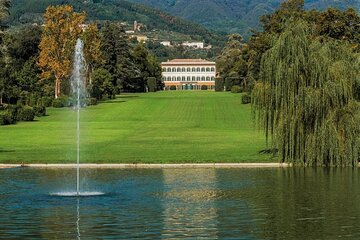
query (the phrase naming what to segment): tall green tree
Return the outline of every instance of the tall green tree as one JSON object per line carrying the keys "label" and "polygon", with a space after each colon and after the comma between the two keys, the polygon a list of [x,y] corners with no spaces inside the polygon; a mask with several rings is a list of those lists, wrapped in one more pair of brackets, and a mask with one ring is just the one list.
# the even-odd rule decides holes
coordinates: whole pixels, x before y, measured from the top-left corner
{"label": "tall green tree", "polygon": [[261,74],[260,79],[255,86],[252,94],[254,111],[261,127],[265,130],[266,136],[279,151],[282,162],[288,162],[300,165],[324,165],[329,166],[350,165],[354,166],[358,164],[360,147],[359,136],[360,132],[359,109],[359,104],[354,98],[354,88],[359,85],[360,75],[359,56],[352,53],[346,44],[340,43],[338,41],[322,42],[313,39],[311,30],[305,22],[301,21],[289,25],[274,43],[272,48],[264,54],[261,65]]}
{"label": "tall green tree", "polygon": [[9,14],[9,9],[11,5],[11,0],[0,0],[0,21],[5,19]]}
{"label": "tall green tree", "polygon": [[111,74],[113,79],[112,81],[113,85],[117,88],[117,93],[120,93],[121,90],[126,90],[128,86],[127,87],[127,83],[140,77],[140,72],[135,63],[134,64],[134,59],[131,53],[132,49],[128,42],[128,39],[123,28],[120,24],[114,23],[107,23],[104,27],[102,31],[102,49],[104,62],[102,67],[106,69]]}

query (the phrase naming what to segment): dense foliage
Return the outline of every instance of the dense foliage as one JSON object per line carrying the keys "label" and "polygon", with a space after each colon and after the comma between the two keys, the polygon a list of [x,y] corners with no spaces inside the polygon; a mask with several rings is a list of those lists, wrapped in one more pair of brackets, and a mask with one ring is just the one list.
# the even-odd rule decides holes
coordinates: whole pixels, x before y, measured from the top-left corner
{"label": "dense foliage", "polygon": [[359,55],[353,53],[352,49],[346,44],[334,40],[322,41],[313,37],[313,31],[305,21],[296,21],[287,26],[277,39],[272,43],[272,48],[265,53],[262,59],[260,79],[256,84],[253,91],[253,106],[260,125],[265,131],[267,139],[271,139],[274,147],[278,149],[283,162],[289,162],[300,165],[341,166],[347,165],[358,166],[360,144],[359,137],[360,131],[359,104],[354,97],[355,90],[360,84],[360,68]]}
{"label": "dense foliage", "polygon": [[9,23],[11,25],[29,23],[34,23],[43,24],[43,14],[49,5],[63,5],[65,4],[72,5],[77,12],[86,12],[89,20],[94,21],[112,21],[127,22],[131,24],[135,21],[145,24],[147,31],[158,30],[165,30],[170,36],[174,33],[181,33],[186,35],[192,39],[203,39],[207,42],[211,42],[211,44],[216,45],[218,41],[222,41],[222,36],[214,32],[208,30],[200,25],[170,15],[164,12],[141,5],[122,0],[75,0],[14,0],[11,10],[11,17]]}
{"label": "dense foliage", "polygon": [[339,40],[345,43],[349,43],[351,48],[355,51],[360,51],[360,16],[353,9],[349,9],[342,11],[332,8],[330,8],[322,12],[316,11],[304,11],[304,0],[290,0],[282,3],[280,8],[271,15],[263,16],[261,20],[264,30],[261,32],[255,32],[246,44],[238,34],[230,35],[228,42],[217,60],[217,67],[223,78],[236,77],[241,81],[243,85],[248,86],[249,90],[252,89],[254,82],[259,79],[261,58],[265,52],[271,48],[273,39],[275,39],[283,32],[287,25],[286,24],[289,19],[302,20],[313,26],[314,33],[311,37],[318,38],[322,41],[333,40]]}
{"label": "dense foliage", "polygon": [[[20,120],[31,120],[32,115],[43,116],[47,113],[45,107],[51,106],[56,107],[69,107],[73,105],[73,101],[70,95],[70,81],[75,42],[79,37],[84,41],[84,47],[86,84],[90,98],[83,103],[89,105],[96,104],[97,99],[112,98],[123,91],[136,92],[145,92],[148,88],[148,78],[152,78],[159,82],[154,85],[162,88],[161,77],[161,68],[155,56],[150,53],[144,45],[131,43],[125,33],[122,25],[118,23],[107,23],[99,29],[97,24],[82,25],[85,19],[85,13],[77,13],[69,6],[64,5],[55,7],[49,7],[45,15],[45,26],[33,25],[25,25],[19,28],[11,28],[5,31],[1,39],[0,72],[0,109],[3,124],[10,124]],[[20,111],[10,111],[12,105],[16,109],[24,109]],[[34,113],[30,115],[30,109]]]}

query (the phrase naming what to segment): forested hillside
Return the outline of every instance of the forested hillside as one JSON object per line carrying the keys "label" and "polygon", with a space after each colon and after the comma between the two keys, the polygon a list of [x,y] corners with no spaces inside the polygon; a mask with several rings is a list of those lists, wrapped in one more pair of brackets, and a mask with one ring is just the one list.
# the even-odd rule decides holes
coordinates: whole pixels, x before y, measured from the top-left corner
{"label": "forested hillside", "polygon": [[[283,0],[204,0],[200,1],[178,0],[128,0],[130,1],[144,4],[161,9],[177,16],[199,23],[208,28],[226,32],[239,32],[245,36],[249,36],[251,28],[260,28],[259,19],[260,16],[274,12]],[[323,10],[331,6],[342,9],[352,7],[358,10],[360,9],[360,0],[305,0],[305,8]]]}
{"label": "forested hillside", "polygon": [[32,22],[42,23],[42,17],[45,10],[49,5],[53,5],[68,4],[74,6],[75,11],[86,11],[89,20],[104,20],[123,21],[131,24],[133,21],[137,21],[146,25],[147,30],[151,31],[157,29],[168,31],[171,35],[171,32],[179,33],[187,35],[194,39],[203,40],[216,45],[216,42],[223,37],[215,33],[211,32],[202,26],[180,18],[172,16],[161,11],[150,8],[143,5],[127,2],[129,1],[109,0],[104,1],[98,0],[91,1],[75,0],[13,0],[13,5],[11,9],[11,14],[9,22],[10,25],[14,25],[22,23],[34,23]]}

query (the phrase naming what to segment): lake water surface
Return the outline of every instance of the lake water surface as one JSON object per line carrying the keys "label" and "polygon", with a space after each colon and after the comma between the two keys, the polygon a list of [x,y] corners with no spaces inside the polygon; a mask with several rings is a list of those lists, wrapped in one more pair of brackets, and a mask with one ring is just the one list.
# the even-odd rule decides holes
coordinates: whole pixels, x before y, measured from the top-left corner
{"label": "lake water surface", "polygon": [[76,170],[0,169],[0,239],[7,239],[176,239],[180,238],[215,239],[360,239],[360,169],[305,169],[301,168],[277,169],[180,169],[136,170],[81,170],[83,191],[105,192],[103,196],[77,198],[52,196],[56,192],[75,191]]}

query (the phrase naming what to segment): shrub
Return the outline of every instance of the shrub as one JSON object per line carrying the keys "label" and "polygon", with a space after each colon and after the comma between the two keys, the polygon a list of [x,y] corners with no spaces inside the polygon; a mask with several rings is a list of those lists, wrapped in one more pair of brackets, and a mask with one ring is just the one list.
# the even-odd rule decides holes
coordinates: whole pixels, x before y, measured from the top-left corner
{"label": "shrub", "polygon": [[10,113],[11,117],[11,123],[9,124],[12,124],[19,120],[20,120],[18,114],[22,106],[20,105],[12,105],[8,104],[10,105],[4,105],[4,109]]}
{"label": "shrub", "polygon": [[240,86],[236,85],[234,86],[232,86],[231,91],[233,93],[242,93],[244,89]]}
{"label": "shrub", "polygon": [[157,81],[155,77],[148,77],[147,80],[148,91],[151,92],[156,92],[156,87],[157,89],[156,83]]}
{"label": "shrub", "polygon": [[42,106],[47,107],[51,107],[52,105],[53,98],[51,97],[45,97],[45,96],[41,98],[41,102],[40,100]]}
{"label": "shrub", "polygon": [[241,82],[239,78],[237,77],[227,77],[225,80],[225,85],[226,91],[231,91],[231,88],[236,85],[240,85],[240,81]]}
{"label": "shrub", "polygon": [[0,111],[0,125],[7,125],[15,123],[15,121],[13,120],[11,111],[7,110],[3,111]]}
{"label": "shrub", "polygon": [[215,90],[216,92],[220,92],[224,91],[224,82],[223,78],[219,77],[215,79]]}
{"label": "shrub", "polygon": [[86,105],[89,106],[93,105],[97,105],[97,99],[95,98],[87,98],[86,101]]}
{"label": "shrub", "polygon": [[61,99],[57,98],[59,99],[54,99],[52,102],[52,106],[55,108],[63,108],[64,106],[64,105]]}
{"label": "shrub", "polygon": [[35,114],[37,117],[46,116],[46,110],[45,106],[41,106],[42,105],[38,106],[34,106],[33,108],[35,112]]}
{"label": "shrub", "polygon": [[244,94],[243,94],[241,99],[242,103],[243,104],[247,104],[251,103],[251,97],[250,93],[246,93]]}
{"label": "shrub", "polygon": [[29,106],[24,106],[19,110],[18,115],[18,119],[24,121],[33,121],[35,117],[35,112],[33,108]]}

